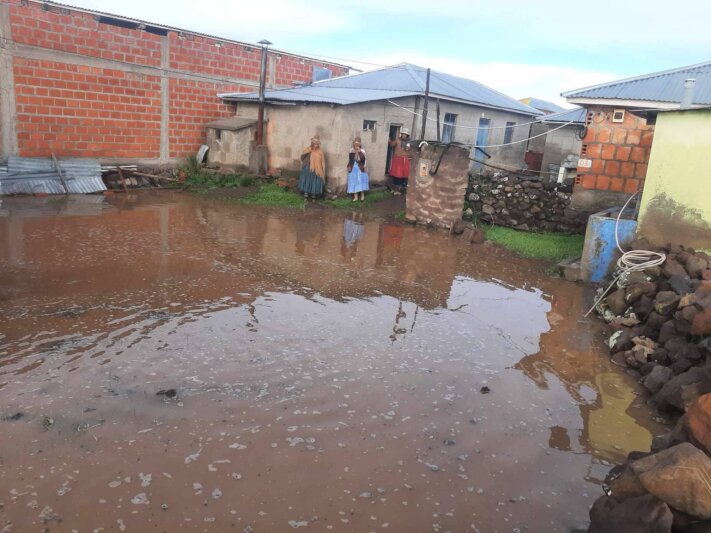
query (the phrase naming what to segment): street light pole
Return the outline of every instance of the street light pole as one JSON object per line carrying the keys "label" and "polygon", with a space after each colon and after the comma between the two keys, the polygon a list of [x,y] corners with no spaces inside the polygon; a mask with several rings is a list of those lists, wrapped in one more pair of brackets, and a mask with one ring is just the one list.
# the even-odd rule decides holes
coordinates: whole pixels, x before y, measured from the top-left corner
{"label": "street light pole", "polygon": [[265,39],[258,42],[260,44],[262,50],[260,72],[259,99],[258,119],[257,126],[257,146],[263,146],[264,126],[265,92],[267,58],[268,48],[272,43]]}

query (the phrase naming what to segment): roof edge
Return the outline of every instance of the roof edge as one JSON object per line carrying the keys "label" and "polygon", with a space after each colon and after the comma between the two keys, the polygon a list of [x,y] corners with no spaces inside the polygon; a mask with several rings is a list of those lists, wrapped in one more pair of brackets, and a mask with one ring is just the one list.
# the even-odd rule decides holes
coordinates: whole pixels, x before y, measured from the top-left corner
{"label": "roof edge", "polygon": [[670,74],[690,69],[711,65],[711,60],[686,66],[669,69],[631,77],[619,79],[614,81],[597,84],[573,90],[560,93],[563,97],[571,96],[575,93],[606,87],[617,84],[640,80]]}
{"label": "roof edge", "polygon": [[[68,9],[79,12],[99,16],[108,16],[117,19],[138,24],[148,25],[166,30],[212,39],[222,42],[251,47],[256,49],[260,48],[258,44],[251,43],[190,30],[153,22],[118,14],[85,8],[51,0],[28,0],[29,2],[43,6],[51,6],[62,9]],[[351,66],[306,55],[275,48],[270,48],[271,52],[297,58],[302,58],[307,60],[349,69],[354,69]]]}

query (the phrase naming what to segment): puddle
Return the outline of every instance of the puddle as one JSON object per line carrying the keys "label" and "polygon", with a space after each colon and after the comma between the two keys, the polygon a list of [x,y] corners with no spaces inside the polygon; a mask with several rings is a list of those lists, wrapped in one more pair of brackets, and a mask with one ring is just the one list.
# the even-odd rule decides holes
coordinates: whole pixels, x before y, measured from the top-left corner
{"label": "puddle", "polygon": [[9,530],[118,530],[287,531],[300,528],[322,531],[566,531],[584,526],[605,473],[630,450],[647,448],[652,435],[662,432],[632,380],[607,361],[598,322],[581,318],[591,296],[581,287],[546,277],[541,266],[492,246],[471,246],[444,233],[390,223],[384,219],[338,211],[283,211],[235,206],[175,193],[146,193],[83,202],[40,199],[3,199],[0,209],[0,430],[0,526]]}

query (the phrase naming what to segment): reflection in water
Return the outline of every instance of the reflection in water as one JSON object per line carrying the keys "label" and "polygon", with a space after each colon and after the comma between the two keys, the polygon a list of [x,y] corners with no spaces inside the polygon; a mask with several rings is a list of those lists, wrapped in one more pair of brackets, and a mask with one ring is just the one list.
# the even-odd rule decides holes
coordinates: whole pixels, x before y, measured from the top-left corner
{"label": "reflection in water", "polygon": [[5,322],[0,339],[0,419],[1,431],[0,518],[18,530],[36,529],[56,515],[68,530],[119,529],[286,531],[304,524],[316,530],[359,531],[509,531],[513,528],[562,532],[583,525],[606,465],[633,448],[644,448],[658,428],[635,396],[634,384],[604,357],[595,323],[575,320],[585,306],[581,287],[546,278],[540,266],[493,247],[471,246],[445,234],[389,223],[376,217],[324,211],[280,211],[232,206],[165,192],[108,198],[97,212],[42,211],[15,199],[0,212],[0,314]]}

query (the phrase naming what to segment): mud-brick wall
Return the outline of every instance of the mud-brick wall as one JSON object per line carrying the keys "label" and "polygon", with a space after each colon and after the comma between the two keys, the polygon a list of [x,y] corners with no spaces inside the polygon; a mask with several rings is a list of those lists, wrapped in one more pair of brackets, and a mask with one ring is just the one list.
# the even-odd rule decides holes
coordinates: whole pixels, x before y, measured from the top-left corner
{"label": "mud-brick wall", "polygon": [[499,174],[488,176],[475,175],[470,179],[467,196],[471,216],[475,216],[481,220],[502,226],[531,231],[545,231],[565,233],[584,233],[590,212],[571,208],[571,194],[553,184]]}
{"label": "mud-brick wall", "polygon": [[[258,89],[261,49],[250,45],[151,25],[35,0],[0,0],[0,160],[8,155],[97,157],[105,161],[129,160],[150,163],[172,162],[195,152],[205,139],[204,123],[235,113],[233,107],[222,103],[216,95],[221,92],[252,91]],[[276,87],[291,86],[295,81],[310,82],[314,66],[329,68],[335,76],[348,73],[343,66],[276,51],[269,54],[268,85]]]}
{"label": "mud-brick wall", "polygon": [[470,161],[468,151],[460,147],[426,146],[412,159],[408,188],[406,211],[406,221],[450,229],[461,218],[467,186]]}

